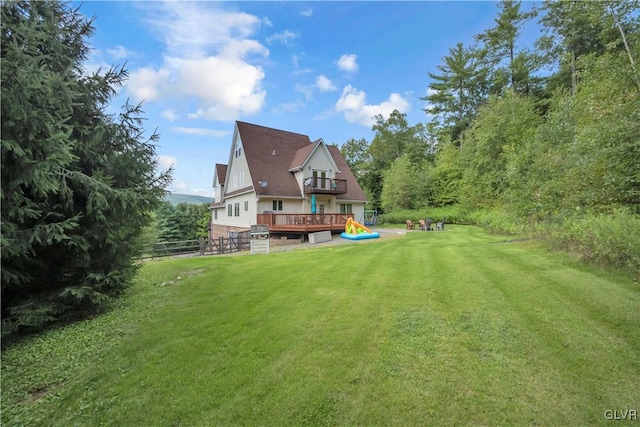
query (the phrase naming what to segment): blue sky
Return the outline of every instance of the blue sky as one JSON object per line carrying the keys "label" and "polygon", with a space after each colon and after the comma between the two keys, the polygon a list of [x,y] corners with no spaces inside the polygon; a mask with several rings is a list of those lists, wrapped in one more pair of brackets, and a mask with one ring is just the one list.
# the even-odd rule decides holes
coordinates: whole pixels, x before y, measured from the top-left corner
{"label": "blue sky", "polygon": [[473,36],[492,27],[498,10],[495,2],[474,1],[460,2],[189,2],[179,1],[157,2],[97,2],[74,3],[86,16],[95,16],[96,34],[87,42],[94,50],[85,67],[90,70],[125,64],[131,76],[111,105],[109,112],[117,112],[128,98],[132,104],[143,101],[147,129],[161,134],[157,149],[160,166],[174,165],[174,182],[169,188],[173,192],[211,196],[214,163],[227,163],[235,119],[308,135],[312,139],[323,138],[325,142],[340,145],[351,138],[372,140],[372,116],[379,114],[386,116],[395,108],[406,114],[410,125],[428,121],[421,98],[425,96],[429,83],[428,72],[436,72],[441,60],[456,43],[472,44]]}

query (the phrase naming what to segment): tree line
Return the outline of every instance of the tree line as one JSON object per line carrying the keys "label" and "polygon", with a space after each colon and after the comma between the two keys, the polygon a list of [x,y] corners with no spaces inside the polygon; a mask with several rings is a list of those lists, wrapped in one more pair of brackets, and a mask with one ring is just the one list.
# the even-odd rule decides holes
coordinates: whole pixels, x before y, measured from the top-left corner
{"label": "tree line", "polygon": [[[482,209],[504,208],[519,218],[539,219],[578,209],[599,213],[622,209],[638,214],[640,191],[640,76],[637,63],[640,53],[638,1],[579,2],[571,1],[549,2],[525,12],[520,2],[508,0],[499,3],[495,26],[478,35],[466,45],[461,42],[452,47],[435,71],[428,73],[430,80],[426,97],[428,122],[409,126],[405,115],[396,111],[388,118],[376,117],[373,141],[351,139],[343,145],[342,152],[367,193],[373,206],[385,212],[453,204]],[[519,49],[522,25],[530,21],[538,24],[543,35],[536,41],[534,49]]]}
{"label": "tree line", "polygon": [[160,242],[170,242],[190,240],[195,240],[208,237],[211,218],[211,212],[209,208],[209,203],[194,204],[192,203],[179,203],[175,205],[167,201],[163,201],[153,214],[153,221],[145,230],[145,243]]}
{"label": "tree line", "polygon": [[[377,117],[372,141],[351,139],[343,145],[342,152],[368,195],[371,204],[385,213],[443,207],[454,205],[467,211],[493,212],[508,224],[501,228],[555,230],[558,241],[570,242],[592,257],[603,256],[605,261],[640,268],[640,92],[640,3],[636,1],[605,1],[601,2],[551,1],[524,11],[520,1],[504,0],[499,3],[494,27],[451,47],[439,66],[429,72],[424,123],[409,125],[404,114],[395,111],[389,118]],[[541,35],[530,49],[520,48],[521,32],[524,24],[537,25]]]}

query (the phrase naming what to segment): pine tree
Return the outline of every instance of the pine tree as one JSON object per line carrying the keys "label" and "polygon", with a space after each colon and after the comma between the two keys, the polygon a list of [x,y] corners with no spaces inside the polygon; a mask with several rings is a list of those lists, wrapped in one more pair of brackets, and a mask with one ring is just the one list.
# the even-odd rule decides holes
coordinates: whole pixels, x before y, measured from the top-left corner
{"label": "pine tree", "polygon": [[171,171],[156,173],[155,133],[146,139],[139,106],[125,105],[120,115],[105,114],[106,106],[128,75],[123,68],[113,68],[102,74],[86,75],[82,66],[90,51],[85,41],[94,33],[92,22],[59,1],[2,2],[1,100],[2,106],[2,191],[1,195],[2,231],[2,333],[6,334],[23,327],[39,327],[49,322],[68,318],[101,306],[124,289],[134,273],[135,242],[161,199],[170,180]]}
{"label": "pine tree", "polygon": [[482,53],[474,48],[465,48],[461,42],[449,50],[449,55],[443,57],[443,64],[437,66],[441,74],[428,73],[432,81],[429,85],[429,94],[422,99],[429,103],[429,107],[425,109],[426,113],[434,116],[447,131],[448,136],[458,145],[462,145],[463,132],[467,127],[477,112],[479,106],[486,101],[487,93],[487,69],[483,64]]}

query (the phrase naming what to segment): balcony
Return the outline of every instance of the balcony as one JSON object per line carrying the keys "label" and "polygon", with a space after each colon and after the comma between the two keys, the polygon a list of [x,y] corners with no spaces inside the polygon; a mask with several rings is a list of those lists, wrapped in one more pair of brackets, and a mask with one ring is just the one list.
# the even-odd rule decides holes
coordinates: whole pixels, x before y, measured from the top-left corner
{"label": "balcony", "polygon": [[268,224],[270,232],[293,233],[305,233],[321,231],[343,231],[348,218],[353,218],[353,214],[257,214],[257,224]]}
{"label": "balcony", "polygon": [[327,194],[334,195],[345,194],[347,191],[347,180],[314,177],[305,179],[304,184],[304,194]]}

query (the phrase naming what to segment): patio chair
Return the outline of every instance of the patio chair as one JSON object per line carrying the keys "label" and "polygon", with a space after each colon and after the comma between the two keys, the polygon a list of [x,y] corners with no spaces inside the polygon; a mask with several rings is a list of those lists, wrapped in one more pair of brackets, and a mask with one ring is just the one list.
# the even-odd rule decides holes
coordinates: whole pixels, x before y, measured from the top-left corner
{"label": "patio chair", "polygon": [[425,231],[426,229],[426,224],[425,220],[421,220],[423,219],[419,220],[419,229]]}
{"label": "patio chair", "polygon": [[411,230],[415,229],[415,225],[412,220],[408,220],[410,219],[406,220],[406,226],[407,230]]}
{"label": "patio chair", "polygon": [[427,231],[431,231],[433,230],[432,228],[433,220],[432,218],[428,218],[426,219],[426,223],[425,230]]}

